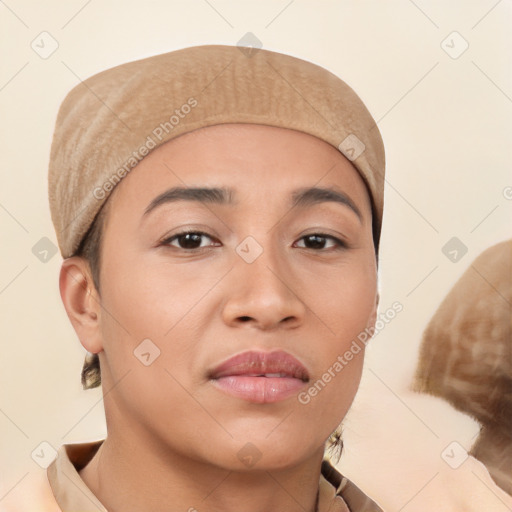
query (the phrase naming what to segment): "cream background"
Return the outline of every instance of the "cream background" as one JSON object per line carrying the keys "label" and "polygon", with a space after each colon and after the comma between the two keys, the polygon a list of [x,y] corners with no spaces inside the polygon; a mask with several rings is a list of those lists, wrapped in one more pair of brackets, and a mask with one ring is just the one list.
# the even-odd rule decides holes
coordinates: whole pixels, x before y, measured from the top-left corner
{"label": "cream background", "polygon": [[[44,440],[56,448],[62,444],[97,439],[105,435],[100,389],[83,391],[79,379],[84,353],[67,318],[58,293],[59,254],[42,264],[30,250],[45,235],[56,244],[47,201],[47,166],[52,132],[60,101],[79,80],[120,63],[195,44],[234,44],[250,30],[267,48],[316,62],[337,74],[356,90],[377,120],[386,146],[387,178],[380,269],[381,312],[398,300],[405,308],[373,341],[368,350],[362,385],[345,423],[345,453],[338,468],[389,510],[416,510],[431,488],[444,492],[440,481],[445,471],[455,474],[439,456],[453,440],[468,449],[478,431],[478,425],[439,400],[410,393],[407,389],[413,373],[422,331],[443,297],[471,262],[484,249],[511,236],[511,202],[503,191],[512,185],[510,171],[512,110],[510,0],[449,1],[278,1],[240,2],[221,0],[122,2],[118,0],[0,2],[1,67],[0,72],[1,150],[0,227],[1,231],[0,304],[2,347],[0,362],[0,498],[19,485],[28,472],[41,471],[29,455]],[[48,31],[60,43],[57,52],[43,61],[29,45],[42,31]],[[469,49],[457,59],[451,59],[439,45],[454,30],[469,42]],[[469,251],[457,264],[448,260],[440,249],[453,235],[463,240]],[[506,510],[489,489],[493,510]]]}

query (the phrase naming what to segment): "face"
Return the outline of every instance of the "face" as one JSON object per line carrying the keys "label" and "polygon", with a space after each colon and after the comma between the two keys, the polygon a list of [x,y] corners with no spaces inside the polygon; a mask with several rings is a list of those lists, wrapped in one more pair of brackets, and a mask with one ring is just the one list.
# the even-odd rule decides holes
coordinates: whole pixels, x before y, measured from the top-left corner
{"label": "face", "polygon": [[[232,124],[203,128],[174,139],[150,153],[121,182],[112,193],[109,216],[104,229],[100,278],[102,307],[98,319],[98,334],[102,340],[101,364],[105,403],[109,434],[115,430],[151,440],[173,452],[229,469],[243,470],[247,455],[258,458],[258,468],[283,468],[295,465],[318,451],[349,410],[361,377],[364,349],[341,366],[340,360],[360,333],[374,322],[376,303],[376,273],[370,201],[364,183],[352,164],[331,145],[309,135],[292,130],[249,124]],[[330,193],[303,193],[313,187],[329,189]],[[192,193],[194,188],[218,189]]]}

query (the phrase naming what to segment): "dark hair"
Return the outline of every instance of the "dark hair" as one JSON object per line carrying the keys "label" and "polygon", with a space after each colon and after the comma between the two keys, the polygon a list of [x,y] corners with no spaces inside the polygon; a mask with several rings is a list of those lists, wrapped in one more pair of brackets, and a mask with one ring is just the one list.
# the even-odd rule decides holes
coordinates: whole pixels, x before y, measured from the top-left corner
{"label": "dark hair", "polygon": [[99,294],[100,290],[100,283],[99,278],[100,270],[101,244],[105,221],[108,213],[110,201],[107,200],[102,206],[97,214],[75,253],[73,255],[82,257],[88,262],[92,276],[94,285]]}
{"label": "dark hair", "polygon": [[[108,199],[102,206],[100,210],[96,216],[74,255],[84,258],[87,262],[91,272],[93,283],[99,295],[100,293],[100,272],[102,237],[109,208],[109,203]],[[100,363],[98,354],[87,353],[82,370],[81,381],[83,389],[88,389],[98,387],[101,383]]]}

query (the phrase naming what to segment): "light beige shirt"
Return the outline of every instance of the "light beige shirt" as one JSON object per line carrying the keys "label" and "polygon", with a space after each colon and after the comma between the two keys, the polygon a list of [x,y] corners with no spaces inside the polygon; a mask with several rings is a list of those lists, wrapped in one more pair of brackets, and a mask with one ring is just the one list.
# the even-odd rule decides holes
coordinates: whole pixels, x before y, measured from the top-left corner
{"label": "light beige shirt", "polygon": [[[40,472],[30,477],[29,492],[15,494],[0,503],[0,511],[5,512],[108,512],[88,487],[79,475],[79,471],[87,465],[101,445],[103,440],[86,443],[65,444],[60,447],[56,459],[48,466],[46,473]],[[318,512],[325,512],[384,512],[354,484],[344,477],[328,462],[324,460],[319,483],[319,491]]]}

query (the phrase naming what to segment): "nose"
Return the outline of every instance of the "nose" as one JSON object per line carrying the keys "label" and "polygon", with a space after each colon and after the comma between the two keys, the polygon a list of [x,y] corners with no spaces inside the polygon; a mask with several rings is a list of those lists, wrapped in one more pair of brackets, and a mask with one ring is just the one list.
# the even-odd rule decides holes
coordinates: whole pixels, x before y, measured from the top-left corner
{"label": "nose", "polygon": [[250,324],[262,330],[270,330],[282,328],[296,328],[303,323],[306,307],[298,293],[298,280],[293,274],[289,264],[285,261],[284,256],[278,257],[275,252],[265,248],[260,256],[250,264],[235,253],[234,269],[230,272],[230,282],[228,286],[228,298],[224,305],[222,314],[225,324],[232,326],[239,326],[245,324]]}

